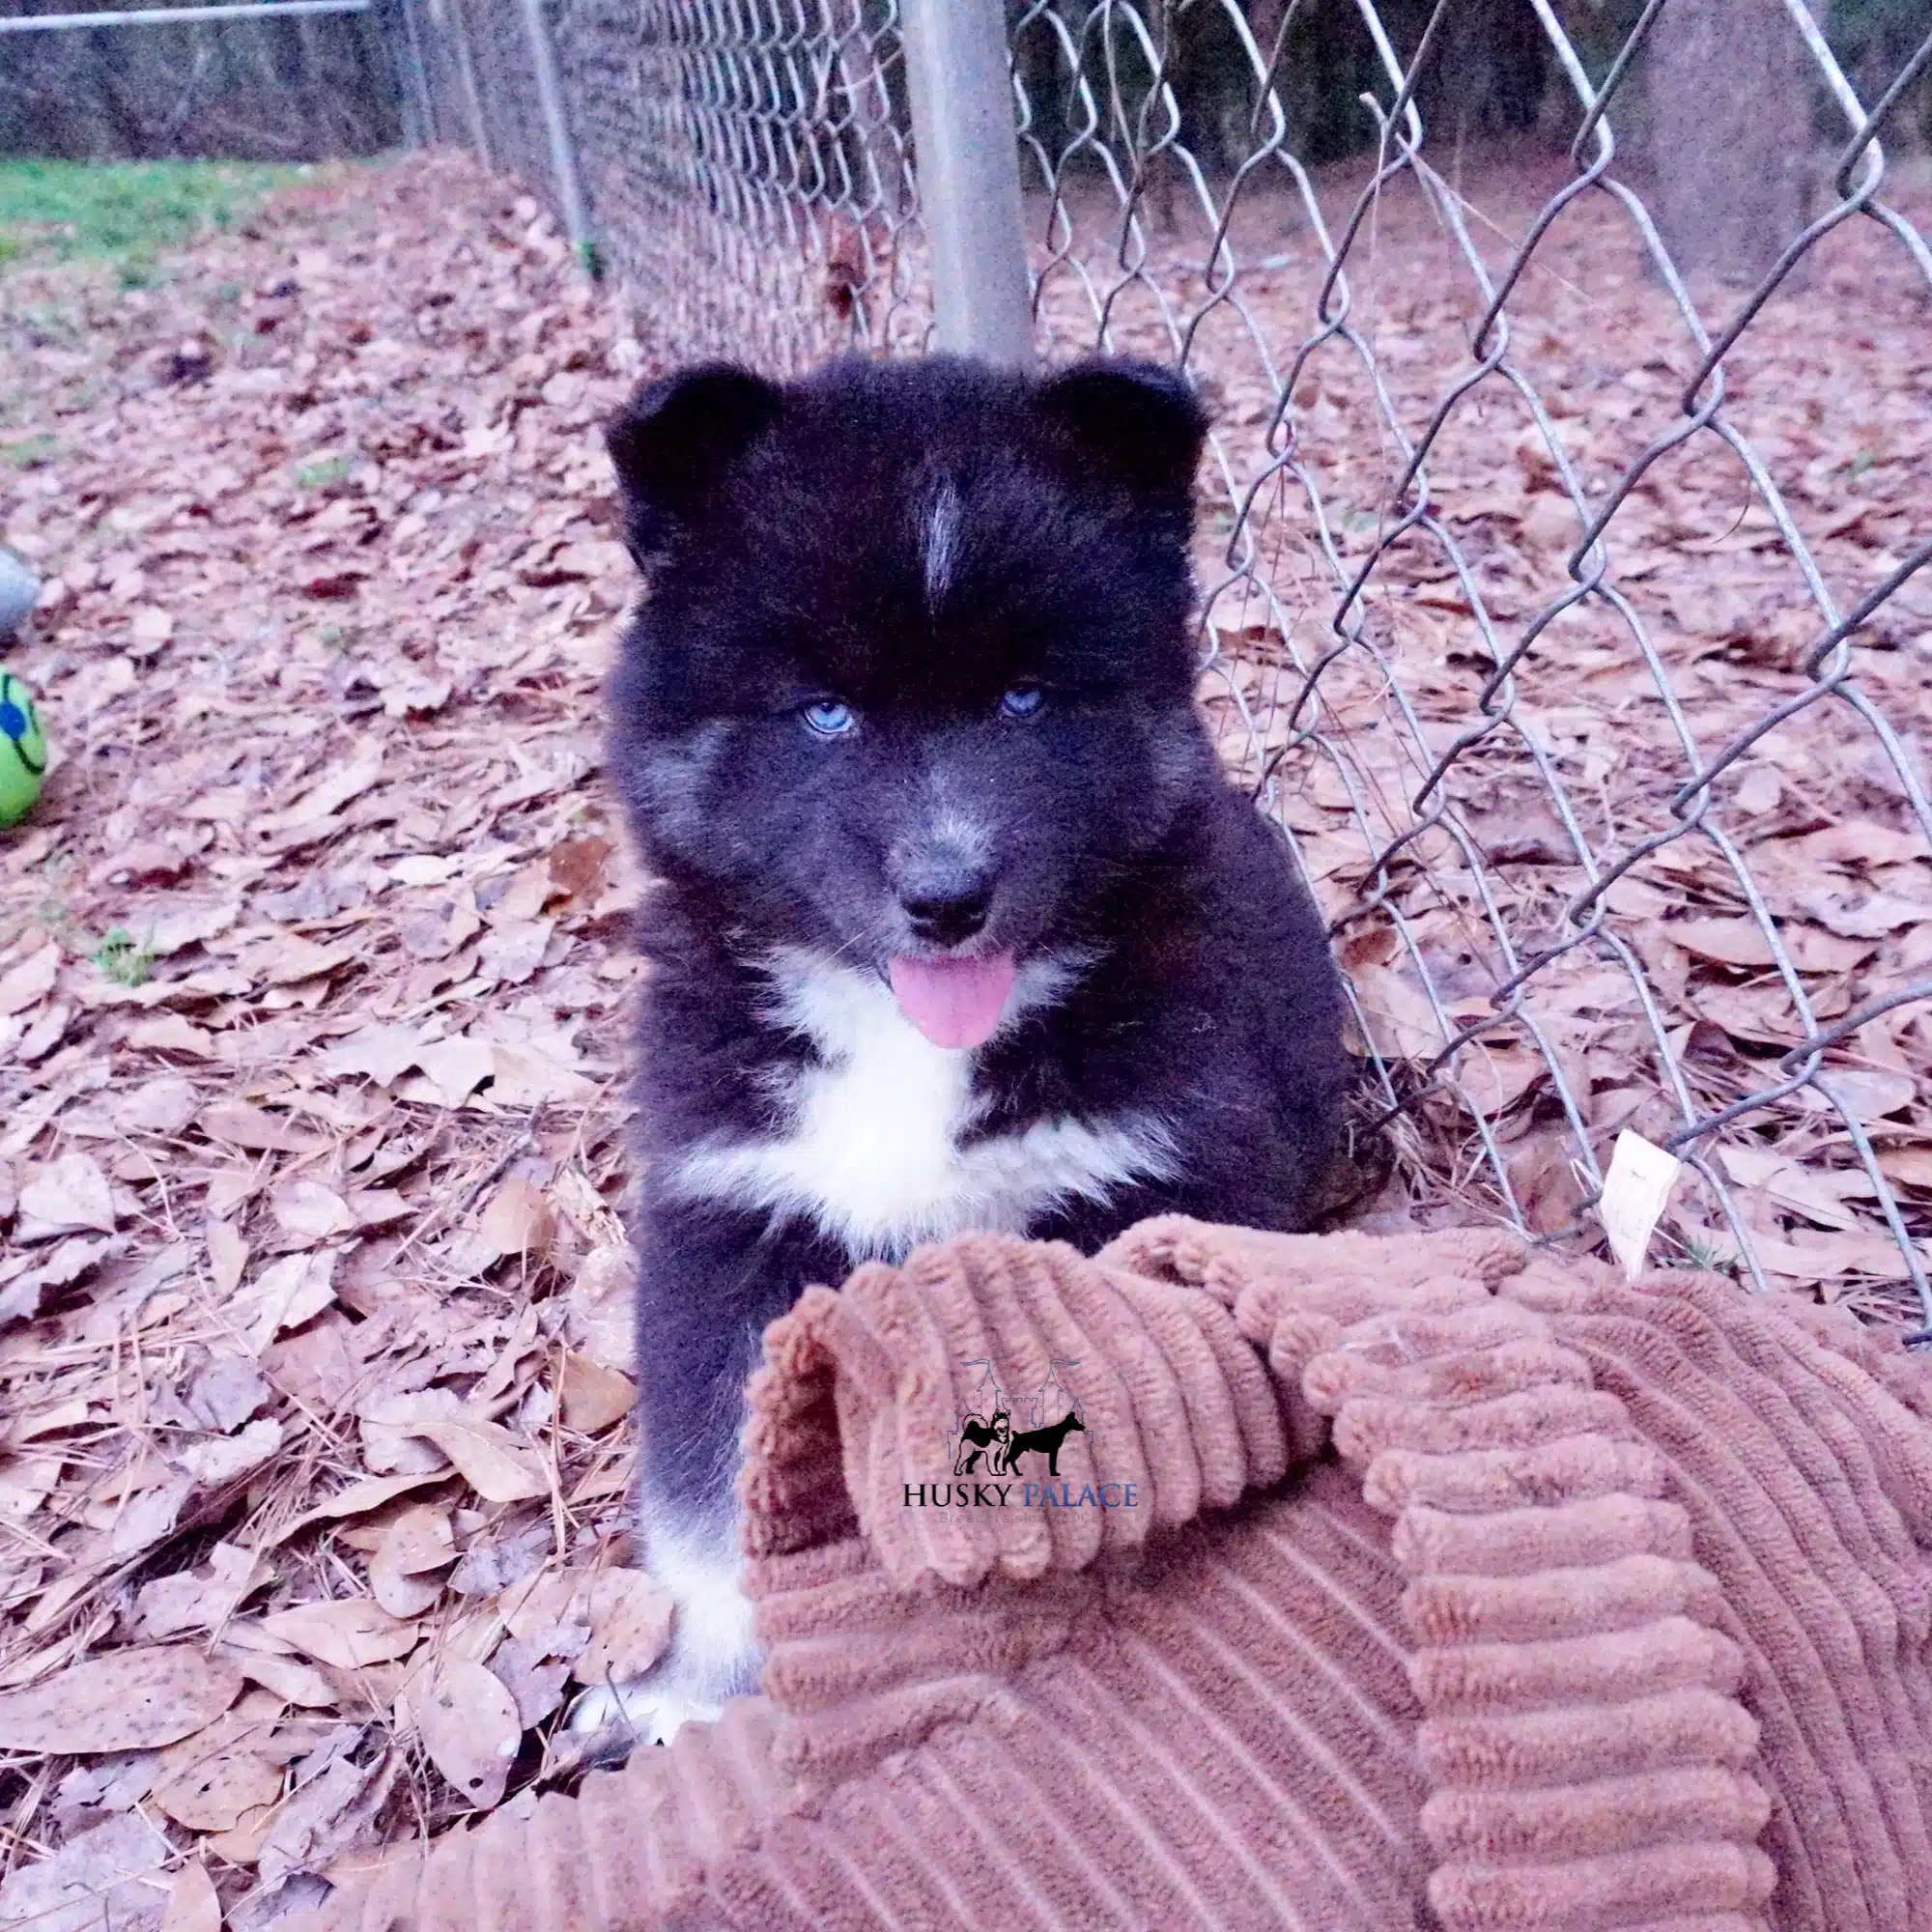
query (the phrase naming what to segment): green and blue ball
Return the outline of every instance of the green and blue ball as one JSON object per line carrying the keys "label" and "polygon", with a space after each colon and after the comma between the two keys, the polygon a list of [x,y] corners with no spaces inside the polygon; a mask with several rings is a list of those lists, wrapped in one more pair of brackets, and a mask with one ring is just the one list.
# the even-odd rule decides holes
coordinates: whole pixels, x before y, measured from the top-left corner
{"label": "green and blue ball", "polygon": [[45,769],[46,753],[45,743],[31,694],[20,680],[11,674],[0,674],[0,827],[13,826],[24,818],[38,800]]}

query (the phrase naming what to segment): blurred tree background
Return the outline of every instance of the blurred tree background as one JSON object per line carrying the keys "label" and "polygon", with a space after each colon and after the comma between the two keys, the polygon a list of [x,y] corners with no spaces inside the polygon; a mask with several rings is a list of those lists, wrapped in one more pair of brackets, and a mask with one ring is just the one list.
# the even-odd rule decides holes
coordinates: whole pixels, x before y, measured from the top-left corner
{"label": "blurred tree background", "polygon": [[[1554,147],[1567,144],[1577,126],[1576,100],[1530,0],[1456,0],[1446,16],[1417,89],[1417,104],[1437,156],[1461,140],[1534,135]],[[1310,164],[1337,160],[1376,144],[1378,124],[1361,97],[1390,98],[1386,73],[1360,7],[1349,0],[1244,0],[1248,28],[1266,58],[1286,31],[1274,79],[1288,114],[1290,147]],[[1154,0],[1143,10],[1181,114],[1180,139],[1210,171],[1232,171],[1248,152],[1254,98],[1252,69],[1223,0]],[[1036,110],[1036,132],[1050,155],[1065,152],[1077,135],[1082,108],[1065,88],[1065,43],[1097,32],[1103,11],[1087,0],[1008,0],[1020,70]],[[1864,100],[1875,101],[1932,27],[1932,0],[1829,0],[1828,39]],[[1641,15],[1643,0],[1554,0],[1554,10],[1594,80],[1603,79]],[[1435,0],[1378,0],[1377,11],[1396,55],[1406,65],[1421,43]],[[1139,113],[1151,77],[1143,43],[1117,22],[1113,49],[1129,113]],[[1668,0],[1652,38],[1690,14],[1718,17],[1727,30],[1729,50],[1743,55],[1745,31],[1732,0]],[[1932,73],[1922,77],[1887,130],[1892,145],[1932,141]],[[1619,98],[1618,124],[1641,140],[1649,125],[1647,60],[1642,58]],[[1843,123],[1821,97],[1809,103],[1816,135],[1837,141]],[[1828,0],[1813,0],[1813,16],[1826,16]]]}
{"label": "blurred tree background", "polygon": [[[289,162],[383,152],[402,140],[402,101],[380,9],[360,14],[293,15],[285,19],[227,18],[201,23],[119,25],[0,34],[0,156],[101,160],[206,158]],[[142,0],[0,0],[0,18],[106,12],[140,5]]]}
{"label": "blurred tree background", "polygon": [[[132,159],[199,156],[273,161],[378,153],[412,130],[404,82],[410,59],[452,11],[447,0],[379,0],[365,13],[0,35],[0,156]],[[1377,31],[1405,67],[1424,44],[1434,0],[1006,0],[1037,158],[1073,179],[1098,159],[1080,134],[1090,111],[1125,117],[1102,130],[1115,146],[1154,153],[1177,137],[1210,174],[1232,174],[1254,150],[1258,75],[1239,23],[1271,63],[1293,156],[1317,166],[1373,150],[1392,90]],[[1619,95],[1613,117],[1625,168],[1668,154],[1658,215],[1689,266],[1750,273],[1760,245],[1816,199],[1824,155],[1843,141],[1843,121],[1817,82],[1781,0],[1667,0]],[[1415,96],[1435,165],[1453,171],[1475,145],[1499,142],[1557,154],[1577,127],[1575,92],[1531,0],[1450,0],[1419,74]],[[1876,100],[1932,28],[1932,0],[1810,0],[1861,98]],[[819,17],[810,0],[731,0],[734,31],[794,56],[765,63],[766,82],[794,106],[825,82],[803,50],[800,24]],[[1606,74],[1640,16],[1644,0],[1548,0],[1592,78]],[[636,0],[543,0],[554,19],[574,12],[623,37],[677,35],[681,14]],[[1932,71],[1926,71],[1889,122],[1885,139],[1892,151],[1932,142]],[[112,8],[128,0],[0,0],[0,17]],[[1150,180],[1158,216],[1170,213],[1179,177],[1156,162]],[[1075,63],[1118,81],[1084,96],[1067,82]],[[517,17],[513,0],[489,0],[478,18]],[[860,0],[875,29],[886,24],[887,0]],[[894,73],[895,115],[905,126],[902,72]]]}

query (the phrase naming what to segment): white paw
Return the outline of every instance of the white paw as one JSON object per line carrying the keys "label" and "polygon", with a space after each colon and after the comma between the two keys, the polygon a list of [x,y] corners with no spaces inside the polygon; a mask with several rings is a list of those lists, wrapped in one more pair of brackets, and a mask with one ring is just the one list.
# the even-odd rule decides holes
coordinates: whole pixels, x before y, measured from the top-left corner
{"label": "white paw", "polygon": [[621,1753],[637,1741],[668,1743],[686,1722],[716,1720],[725,1697],[755,1692],[761,1661],[753,1634],[753,1607],[738,1586],[743,1560],[735,1554],[695,1550],[661,1533],[651,1539],[651,1569],[672,1593],[675,1604],[671,1650],[647,1674],[589,1688],[573,1704],[567,1727],[598,1758]]}
{"label": "white paw", "polygon": [[578,1698],[568,1714],[568,1728],[581,1738],[588,1739],[607,1733],[658,1745],[668,1744],[686,1723],[716,1721],[722,1706],[701,1699],[662,1672],[654,1672],[640,1678],[592,1687]]}
{"label": "white paw", "polygon": [[623,1755],[638,1742],[667,1743],[687,1723],[715,1721],[726,1697],[755,1693],[762,1661],[754,1640],[753,1607],[740,1587],[744,1565],[734,1517],[707,1528],[650,1523],[645,1528],[645,1569],[670,1592],[674,1605],[670,1649],[650,1671],[635,1678],[589,1687],[576,1699],[567,1718],[567,1728],[584,1761],[605,1761]]}

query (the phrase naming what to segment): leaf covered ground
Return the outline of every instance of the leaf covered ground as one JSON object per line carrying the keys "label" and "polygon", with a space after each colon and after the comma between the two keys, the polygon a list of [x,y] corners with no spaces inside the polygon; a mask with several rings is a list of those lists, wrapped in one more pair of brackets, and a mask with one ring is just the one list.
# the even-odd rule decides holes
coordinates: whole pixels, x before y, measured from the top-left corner
{"label": "leaf covered ground", "polygon": [[[60,1928],[104,1887],[117,1923],[158,1912],[181,1846],[197,1846],[233,1909],[379,1837],[414,1834],[557,1770],[546,1739],[573,1688],[650,1662],[668,1614],[645,1578],[605,1567],[620,1547],[629,1340],[620,1232],[621,1012],[638,966],[618,941],[634,895],[598,787],[597,681],[630,578],[595,426],[643,359],[532,203],[450,159],[324,172],[131,291],[110,266],[16,264],[0,287],[12,386],[0,527],[49,582],[32,644],[8,661],[37,690],[56,759],[42,804],[0,859],[0,1920]],[[194,1875],[179,1910],[213,1909]]]}
{"label": "leaf covered ground", "polygon": [[[316,172],[131,290],[111,265],[21,258],[0,275],[0,336],[12,377],[0,436],[0,534],[49,581],[33,639],[7,660],[38,691],[57,761],[42,807],[0,846],[0,1926],[154,1928],[252,1927],[336,1870],[575,1772],[560,1718],[577,1687],[641,1668],[666,1639],[666,1601],[622,1557],[630,1346],[623,1236],[624,1010],[640,970],[624,936],[638,890],[601,783],[598,689],[630,580],[596,424],[668,353],[584,282],[536,204],[449,156]],[[1416,1209],[1473,1191],[1491,1152],[1535,1225],[1561,1226],[1577,1185],[1557,1067],[1597,1148],[1627,1123],[1661,1132],[1660,1065],[1688,1068],[1700,1105],[1763,1085],[1795,1021],[1735,867],[1704,837],[1662,844],[1631,874],[1617,915],[1661,1003],[1662,1051],[1630,976],[1578,953],[1459,1057],[1438,1139],[1408,1149]],[[1495,938],[1556,922],[1575,856],[1524,743],[1584,797],[1606,842],[1643,838],[1681,777],[1684,753],[1654,671],[1588,610],[1521,675],[1515,711],[1459,768],[1473,848],[1426,827],[1372,920],[1342,929],[1364,1027],[1392,1065],[1428,1062],[1499,980]],[[1908,284],[1849,256],[1786,311],[1739,401],[1801,484],[1799,511],[1849,599],[1922,538],[1932,459],[1932,317]],[[1932,862],[1868,737],[1812,705],[1734,771],[1725,802],[1820,1015],[1925,976]],[[1454,742],[1492,669],[1461,582],[1422,546],[1384,560],[1370,639],[1322,669],[1322,728],[1283,767],[1277,801],[1331,913],[1358,905],[1370,855],[1403,831],[1422,750]],[[1738,473],[1695,450],[1633,498],[1626,546],[1671,689],[1714,742],[1796,691],[1809,629]],[[1333,607],[1333,574],[1286,478],[1245,560],[1211,505],[1200,557],[1221,656],[1205,696],[1236,763],[1267,756]],[[1655,300],[1611,235],[1578,224],[1544,284],[1550,325],[1526,350],[1584,461],[1611,467],[1675,396]],[[1799,1095],[1726,1131],[1719,1157],[1785,1278],[1853,1296],[1895,1279],[1841,1117]],[[1438,470],[1491,610],[1512,622],[1558,586],[1575,527],[1521,413],[1499,402],[1459,417]],[[1398,410],[1423,421],[1468,346],[1436,232],[1394,207],[1356,298]],[[1359,360],[1322,351],[1296,384],[1305,464],[1344,563],[1374,541],[1393,462]],[[1925,1006],[1902,1004],[1834,1050],[1833,1069],[1919,1234],[1932,1230]],[[1932,701],[1932,617],[1919,584],[1865,641],[1861,672],[1920,762]],[[1261,205],[1246,298],[1270,341],[1300,341],[1321,276],[1291,211]],[[1227,446],[1251,469],[1273,400],[1250,339],[1227,310],[1213,366]],[[1665,1233],[1709,1259],[1724,1227],[1690,1202]],[[1118,320],[1162,347],[1130,290]],[[1075,340],[1081,299],[1048,293]]]}

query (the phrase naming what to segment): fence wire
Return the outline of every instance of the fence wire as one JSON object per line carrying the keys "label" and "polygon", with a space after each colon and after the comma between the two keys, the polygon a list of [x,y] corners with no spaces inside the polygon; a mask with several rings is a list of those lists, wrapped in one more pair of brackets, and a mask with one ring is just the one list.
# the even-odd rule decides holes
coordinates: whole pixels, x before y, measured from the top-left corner
{"label": "fence wire", "polygon": [[[539,14],[555,53],[578,168],[596,219],[598,256],[627,284],[657,336],[690,355],[741,355],[773,368],[797,369],[842,350],[917,351],[930,332],[930,301],[915,270],[919,252],[896,0],[549,0]],[[526,11],[509,0],[414,0],[412,21],[426,46],[432,120],[443,138],[462,138],[558,204],[556,174],[536,111],[534,69]]]}
{"label": "fence wire", "polygon": [[[1932,1320],[1932,813],[1925,778],[1932,701],[1932,270],[1925,170],[1896,193],[1886,146],[1932,70],[1932,40],[1852,84],[1802,0],[1764,0],[1749,58],[1782,63],[1815,106],[1832,156],[1775,264],[1746,290],[1686,278],[1653,217],[1675,184],[1634,185],[1618,138],[1673,85],[1652,0],[1623,42],[1578,46],[1550,0],[1521,0],[1522,43],[1489,70],[1454,41],[1473,10],[1259,0],[1025,0],[1009,11],[1039,349],[1054,359],[1099,347],[1185,365],[1216,409],[1201,543],[1203,701],[1230,762],[1283,828],[1332,922],[1371,1090],[1419,1212],[1484,1208],[1552,1239],[1589,1231],[1614,1140],[1632,1126],[1688,1162],[1662,1235],[1667,1257],[1805,1285],[1889,1316]],[[876,0],[553,0],[549,9],[598,239],[668,355],[735,354],[785,370],[840,347],[917,352],[930,336],[895,4]],[[1301,66],[1321,21],[1348,27],[1370,151],[1316,166],[1318,103]],[[500,163],[528,150],[498,99],[524,81],[481,83]],[[461,23],[482,0],[435,0]]]}

